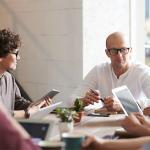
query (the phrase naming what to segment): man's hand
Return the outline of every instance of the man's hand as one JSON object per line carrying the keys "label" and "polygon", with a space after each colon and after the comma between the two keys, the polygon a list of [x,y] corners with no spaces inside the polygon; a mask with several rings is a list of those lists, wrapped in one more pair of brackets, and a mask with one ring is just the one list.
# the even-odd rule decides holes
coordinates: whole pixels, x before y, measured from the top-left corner
{"label": "man's hand", "polygon": [[143,110],[144,115],[148,115],[149,117],[150,113],[150,107],[148,107],[144,108],[144,112]]}
{"label": "man's hand", "polygon": [[104,98],[104,105],[107,109],[109,111],[114,111],[121,112],[122,110],[118,101],[116,100],[115,99],[113,96],[108,96]]}
{"label": "man's hand", "polygon": [[83,102],[85,107],[86,106],[90,104],[94,104],[94,102],[98,102],[100,98],[100,92],[98,90],[94,90],[90,89],[86,92],[85,97],[81,98],[80,98]]}

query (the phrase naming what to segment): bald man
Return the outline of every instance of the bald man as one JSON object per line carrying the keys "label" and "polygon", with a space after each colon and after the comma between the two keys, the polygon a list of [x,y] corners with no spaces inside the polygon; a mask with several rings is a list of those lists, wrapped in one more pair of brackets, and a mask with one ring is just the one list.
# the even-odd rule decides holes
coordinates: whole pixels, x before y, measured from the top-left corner
{"label": "bald man", "polygon": [[[88,73],[83,82],[77,89],[72,96],[73,101],[74,100],[78,97],[80,97],[83,102],[85,106],[99,101],[100,97],[104,99],[104,103],[106,108],[111,111],[121,111],[121,108],[117,101],[114,98],[111,91],[112,89],[126,84],[131,91],[136,100],[141,100],[144,93],[147,98],[150,98],[150,68],[147,66],[143,64],[138,63],[131,60],[132,53],[132,49],[129,42],[124,34],[120,32],[114,32],[107,37],[106,42],[106,47],[105,52],[107,56],[110,60],[110,62],[100,63],[102,64],[97,65]],[[94,89],[94,91],[92,90],[90,89]]]}

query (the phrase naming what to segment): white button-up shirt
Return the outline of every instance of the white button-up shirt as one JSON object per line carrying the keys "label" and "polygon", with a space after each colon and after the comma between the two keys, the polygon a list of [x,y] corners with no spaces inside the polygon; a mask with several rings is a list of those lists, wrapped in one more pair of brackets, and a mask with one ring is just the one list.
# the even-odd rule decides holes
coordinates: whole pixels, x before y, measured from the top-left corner
{"label": "white button-up shirt", "polygon": [[88,73],[83,82],[76,90],[71,97],[72,101],[73,102],[77,97],[81,97],[85,96],[85,92],[91,88],[97,90],[99,90],[102,98],[106,96],[111,96],[112,94],[112,89],[123,85],[126,85],[130,90],[136,100],[140,100],[145,96],[148,98],[150,98],[150,67],[147,66],[143,64],[137,63],[131,63],[129,69],[123,74],[118,78],[116,77],[115,73],[114,73],[110,63],[109,62],[105,62],[107,63],[104,63],[97,65]]}

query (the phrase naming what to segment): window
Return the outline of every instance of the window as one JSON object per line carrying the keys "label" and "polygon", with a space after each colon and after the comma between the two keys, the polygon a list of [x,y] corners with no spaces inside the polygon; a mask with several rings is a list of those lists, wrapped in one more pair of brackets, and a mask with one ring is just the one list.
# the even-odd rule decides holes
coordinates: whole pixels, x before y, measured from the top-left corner
{"label": "window", "polygon": [[145,49],[145,56],[146,64],[150,66],[150,0],[145,0],[145,28],[146,34]]}

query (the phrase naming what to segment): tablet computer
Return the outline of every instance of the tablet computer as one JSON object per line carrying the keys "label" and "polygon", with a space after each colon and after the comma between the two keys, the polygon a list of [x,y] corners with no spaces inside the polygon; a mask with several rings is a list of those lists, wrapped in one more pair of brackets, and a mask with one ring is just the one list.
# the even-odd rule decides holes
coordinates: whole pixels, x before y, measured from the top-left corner
{"label": "tablet computer", "polygon": [[38,120],[21,119],[18,120],[17,120],[21,125],[30,135],[34,141],[36,140],[38,142],[42,140],[49,140],[51,135],[52,129],[53,131],[54,121],[50,120],[43,120],[42,122]]}
{"label": "tablet computer", "polygon": [[40,119],[40,120],[44,118],[46,116],[61,104],[62,104],[62,102],[59,102],[52,104],[48,106],[40,108],[39,111],[35,112],[36,113],[31,114],[29,119]]}
{"label": "tablet computer", "polygon": [[125,85],[114,89],[112,89],[112,92],[116,99],[119,101],[120,105],[122,108],[126,116],[127,114],[127,117],[130,113],[135,112],[140,112],[142,115],[143,113],[140,107],[134,98],[128,87]]}
{"label": "tablet computer", "polygon": [[60,91],[53,89],[50,91],[41,98],[38,100],[34,102],[32,102],[30,106],[36,105],[40,104],[43,100],[47,98],[51,98],[51,99],[56,95],[59,93],[60,93]]}

